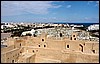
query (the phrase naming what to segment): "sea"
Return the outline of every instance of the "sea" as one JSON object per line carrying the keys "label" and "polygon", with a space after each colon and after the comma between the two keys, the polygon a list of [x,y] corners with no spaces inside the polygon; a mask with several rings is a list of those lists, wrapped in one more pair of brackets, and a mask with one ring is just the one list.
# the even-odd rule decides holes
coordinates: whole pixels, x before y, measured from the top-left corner
{"label": "sea", "polygon": [[100,24],[98,23],[68,23],[58,22],[53,24],[67,24],[72,25],[70,24],[79,25],[84,25],[82,26],[87,27],[94,24]]}

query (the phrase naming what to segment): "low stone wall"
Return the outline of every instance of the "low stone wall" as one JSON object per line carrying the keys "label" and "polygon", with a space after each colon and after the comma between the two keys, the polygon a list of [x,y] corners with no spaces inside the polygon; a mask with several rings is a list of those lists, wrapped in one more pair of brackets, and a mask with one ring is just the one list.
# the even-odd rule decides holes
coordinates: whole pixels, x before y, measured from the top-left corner
{"label": "low stone wall", "polygon": [[61,61],[59,60],[51,59],[40,57],[36,57],[35,59],[35,63],[61,63]]}
{"label": "low stone wall", "polygon": [[[28,52],[31,53],[36,53],[36,57],[47,58],[48,59],[61,60],[61,63],[98,63],[99,61],[99,55],[95,54],[85,54],[81,52],[69,51],[62,52],[64,51],[62,50],[53,49],[45,48],[27,48]],[[40,61],[38,60],[40,59],[36,58],[34,59],[37,60],[36,62]],[[46,61],[42,59],[41,59],[40,60],[41,63],[43,61],[41,60]],[[31,51],[35,50],[34,51],[34,52]]]}
{"label": "low stone wall", "polygon": [[99,55],[94,55],[88,54],[76,53],[64,53],[66,54],[62,54],[62,58],[60,59],[62,59],[62,63],[98,63],[99,61]]}

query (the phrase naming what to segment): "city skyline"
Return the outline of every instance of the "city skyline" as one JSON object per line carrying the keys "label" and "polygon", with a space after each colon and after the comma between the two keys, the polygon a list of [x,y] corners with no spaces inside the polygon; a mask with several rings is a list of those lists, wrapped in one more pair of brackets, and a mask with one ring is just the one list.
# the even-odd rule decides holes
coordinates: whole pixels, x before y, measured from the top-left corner
{"label": "city skyline", "polygon": [[1,1],[1,21],[14,22],[62,22],[77,23],[99,23],[99,1]]}

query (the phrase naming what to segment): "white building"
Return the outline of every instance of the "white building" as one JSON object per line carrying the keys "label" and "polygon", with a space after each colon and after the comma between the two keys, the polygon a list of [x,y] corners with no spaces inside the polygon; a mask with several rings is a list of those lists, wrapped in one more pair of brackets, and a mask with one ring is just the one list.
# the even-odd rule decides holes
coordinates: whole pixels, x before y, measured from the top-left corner
{"label": "white building", "polygon": [[95,25],[90,25],[88,28],[89,32],[91,30],[99,30],[99,24],[93,24]]}
{"label": "white building", "polygon": [[28,31],[22,32],[21,36],[22,35],[31,34],[33,36],[34,35],[36,30],[32,29],[31,31]]}

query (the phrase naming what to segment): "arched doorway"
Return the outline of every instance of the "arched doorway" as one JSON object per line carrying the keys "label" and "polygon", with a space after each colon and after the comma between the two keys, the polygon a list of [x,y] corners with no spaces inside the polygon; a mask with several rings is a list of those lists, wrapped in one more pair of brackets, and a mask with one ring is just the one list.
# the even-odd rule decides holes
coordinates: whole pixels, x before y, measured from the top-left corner
{"label": "arched doorway", "polygon": [[14,63],[14,60],[12,60],[12,63]]}
{"label": "arched doorway", "polygon": [[83,53],[83,47],[80,43],[79,45],[79,51],[82,51]]}

